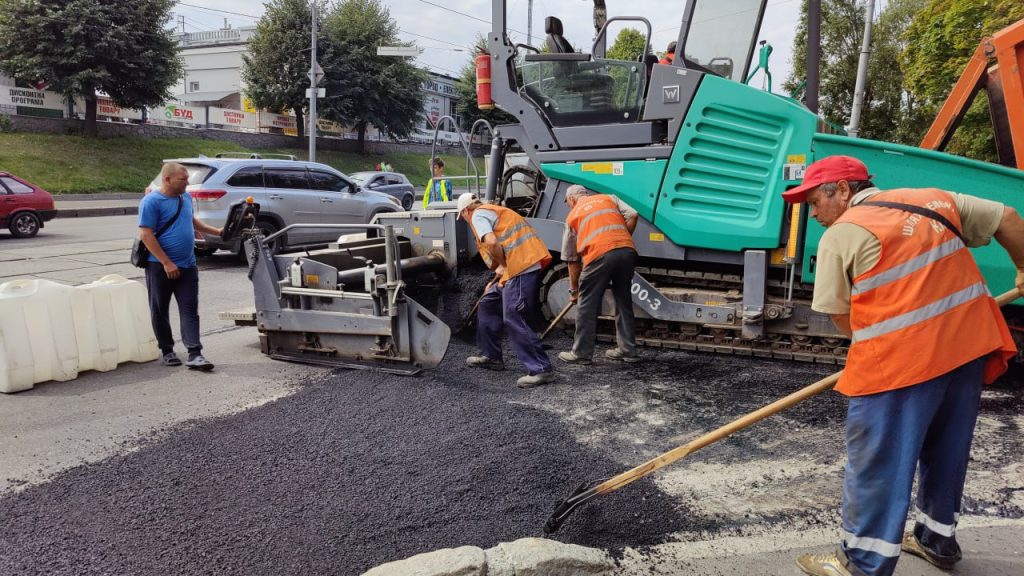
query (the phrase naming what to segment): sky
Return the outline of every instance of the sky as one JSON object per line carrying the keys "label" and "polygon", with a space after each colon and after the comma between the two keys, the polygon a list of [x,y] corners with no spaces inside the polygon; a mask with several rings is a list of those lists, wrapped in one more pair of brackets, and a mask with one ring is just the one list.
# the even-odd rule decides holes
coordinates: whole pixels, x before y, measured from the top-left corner
{"label": "sky", "polygon": [[[487,0],[381,0],[399,26],[401,40],[414,43],[423,49],[417,63],[435,72],[455,76],[470,59],[470,50],[477,35],[490,31],[491,2]],[[263,3],[248,0],[187,0],[174,7],[175,23],[183,15],[187,32],[221,29],[227,23],[233,27],[252,26],[264,12]],[[774,91],[779,92],[790,71],[793,37],[799,21],[800,0],[768,0],[759,40],[767,40],[774,48],[770,64]],[[557,16],[563,23],[565,36],[573,46],[588,52],[594,36],[591,13],[593,4],[591,0],[533,0],[532,45],[539,46],[544,40],[544,17]],[[678,34],[685,2],[662,0],[606,0],[609,16],[643,16],[652,22],[652,47],[661,52]],[[511,38],[516,42],[527,43],[527,16],[530,0],[508,0],[507,8]],[[629,25],[645,31],[646,27],[632,23],[613,23],[610,29],[609,47],[620,29]],[[730,5],[745,6],[750,0],[713,0],[721,9],[727,10]],[[763,87],[763,78],[758,74],[751,84]]]}

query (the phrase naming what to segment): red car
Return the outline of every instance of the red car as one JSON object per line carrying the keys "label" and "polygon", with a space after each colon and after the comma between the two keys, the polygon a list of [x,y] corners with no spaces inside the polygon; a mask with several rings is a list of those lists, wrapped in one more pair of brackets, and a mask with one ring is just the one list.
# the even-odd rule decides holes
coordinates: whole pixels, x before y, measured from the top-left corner
{"label": "red car", "polygon": [[43,189],[27,182],[9,173],[0,171],[0,226],[6,226],[15,237],[26,238],[35,236],[44,223],[54,218],[56,213],[53,197]]}

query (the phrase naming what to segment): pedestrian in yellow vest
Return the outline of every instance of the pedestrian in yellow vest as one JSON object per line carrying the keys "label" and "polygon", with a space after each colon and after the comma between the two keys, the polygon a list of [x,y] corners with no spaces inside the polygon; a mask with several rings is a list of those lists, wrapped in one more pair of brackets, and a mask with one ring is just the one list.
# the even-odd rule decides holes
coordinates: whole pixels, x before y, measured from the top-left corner
{"label": "pedestrian in yellow vest", "polygon": [[[942,568],[951,570],[962,554],[955,535],[982,386],[1002,374],[1017,351],[1006,324],[969,250],[995,240],[1007,250],[1018,270],[1016,284],[1024,287],[1024,222],[1014,209],[989,200],[933,189],[876,189],[864,163],[849,156],[830,156],[809,165],[802,185],[782,194],[789,203],[807,202],[811,216],[827,228],[819,243],[812,309],[830,315],[839,330],[852,339],[844,371],[835,390],[849,397],[846,440],[849,461],[845,468],[842,508],[843,539],[836,553],[799,556],[797,564],[806,574],[838,576],[890,576],[903,550]],[[915,472],[919,475],[913,530],[904,534]]]}
{"label": "pedestrian in yellow vest", "polygon": [[443,174],[444,168],[444,163],[442,159],[438,157],[434,157],[431,161],[431,168],[433,177],[429,180],[426,186],[423,197],[423,208],[426,209],[430,203],[439,202],[447,202],[451,200],[452,196],[452,188],[450,180],[446,179]]}

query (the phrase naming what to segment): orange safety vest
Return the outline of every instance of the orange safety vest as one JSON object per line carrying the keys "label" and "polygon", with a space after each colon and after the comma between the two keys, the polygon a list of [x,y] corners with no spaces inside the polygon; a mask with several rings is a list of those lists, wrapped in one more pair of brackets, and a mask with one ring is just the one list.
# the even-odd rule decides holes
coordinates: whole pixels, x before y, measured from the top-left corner
{"label": "orange safety vest", "polygon": [[616,202],[609,195],[593,194],[579,199],[569,214],[566,221],[576,236],[576,246],[585,267],[611,250],[627,247],[636,250],[634,242]]}
{"label": "orange safety vest", "polygon": [[[836,221],[857,224],[870,232],[882,242],[879,263],[852,280],[850,321],[853,336],[845,367],[836,390],[848,396],[860,396],[903,388],[938,377],[970,361],[987,355],[983,382],[990,383],[1007,370],[1007,363],[1017,352],[1000,309],[988,291],[984,279],[968,249],[956,234],[931,218],[896,209],[872,206],[853,206]],[[961,222],[953,197],[949,193],[936,189],[897,189],[876,194],[871,200],[897,202],[925,207],[941,214],[960,230]]]}
{"label": "orange safety vest", "polygon": [[672,56],[670,55],[666,55],[666,56],[662,58],[659,60],[659,64],[667,65],[671,65],[672,63]]}
{"label": "orange safety vest", "polygon": [[[538,263],[544,268],[549,264],[552,258],[546,246],[526,220],[514,211],[500,206],[488,204],[480,208],[495,212],[498,216],[493,232],[504,251],[506,264],[504,274],[498,284],[502,286],[510,279]],[[490,259],[470,219],[469,223],[482,258],[490,266]]]}

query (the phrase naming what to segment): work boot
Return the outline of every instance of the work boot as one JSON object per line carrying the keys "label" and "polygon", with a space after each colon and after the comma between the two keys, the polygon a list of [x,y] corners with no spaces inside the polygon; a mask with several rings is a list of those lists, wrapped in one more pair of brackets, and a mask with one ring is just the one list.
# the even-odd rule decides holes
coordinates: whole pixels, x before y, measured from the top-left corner
{"label": "work boot", "polygon": [[482,368],[497,371],[501,371],[505,369],[505,366],[502,360],[496,360],[486,356],[481,355],[479,356],[473,356],[467,357],[466,362],[465,360],[467,366],[475,368]]}
{"label": "work boot", "polygon": [[517,387],[522,388],[530,388],[551,382],[555,379],[555,375],[553,371],[549,370],[549,371],[532,374],[520,377],[517,381]]}
{"label": "work boot", "polygon": [[836,552],[822,554],[805,554],[798,557],[796,561],[799,568],[805,573],[814,576],[853,576],[853,572],[848,568],[849,564],[849,560]]}
{"label": "work boot", "polygon": [[563,351],[558,354],[559,359],[569,364],[584,365],[591,365],[593,361],[589,358],[578,357],[574,352],[568,351]]}
{"label": "work boot", "polygon": [[182,366],[182,361],[173,351],[163,354],[161,360],[162,364],[166,366]]}
{"label": "work boot", "polygon": [[635,353],[631,355],[628,354],[618,347],[613,349],[610,349],[605,352],[605,357],[609,359],[629,363],[634,363],[639,361],[640,359]]}
{"label": "work boot", "polygon": [[207,372],[214,369],[214,364],[210,362],[201,354],[191,354],[185,364],[189,369]]}
{"label": "work boot", "polygon": [[930,550],[920,543],[913,532],[906,532],[902,542],[902,550],[913,555],[920,557],[937,567],[944,570],[950,570],[962,557],[962,553],[958,546],[954,555],[948,556],[941,556]]}

